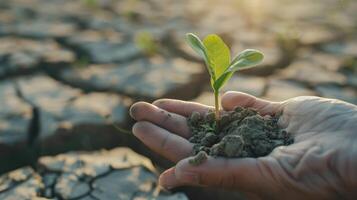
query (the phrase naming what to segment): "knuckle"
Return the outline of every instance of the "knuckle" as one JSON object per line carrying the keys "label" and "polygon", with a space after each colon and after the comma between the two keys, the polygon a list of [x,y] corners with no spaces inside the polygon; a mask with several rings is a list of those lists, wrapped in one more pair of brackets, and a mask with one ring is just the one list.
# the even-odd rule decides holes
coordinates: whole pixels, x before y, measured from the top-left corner
{"label": "knuckle", "polygon": [[162,124],[166,124],[172,116],[171,115],[171,114],[164,110],[160,110],[160,112],[159,112],[161,116],[160,119],[161,117],[160,123]]}
{"label": "knuckle", "polygon": [[159,100],[155,100],[152,104],[159,107],[165,104],[166,103],[166,99],[157,99]]}
{"label": "knuckle", "polygon": [[172,134],[167,134],[163,139],[160,144],[160,149],[164,150],[168,150],[170,147],[169,143],[170,145],[171,135]]}

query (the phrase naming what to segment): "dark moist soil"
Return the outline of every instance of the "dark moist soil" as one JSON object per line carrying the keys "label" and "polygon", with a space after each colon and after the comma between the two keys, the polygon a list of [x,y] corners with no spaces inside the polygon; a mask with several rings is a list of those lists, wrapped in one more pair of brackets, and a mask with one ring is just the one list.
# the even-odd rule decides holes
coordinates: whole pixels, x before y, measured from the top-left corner
{"label": "dark moist soil", "polygon": [[208,155],[215,157],[240,158],[245,157],[251,157],[255,158],[268,155],[275,147],[292,144],[294,141],[292,136],[278,126],[277,121],[278,123],[279,116],[271,116],[269,115],[261,116],[256,110],[249,108],[236,107],[233,111],[229,111],[222,113],[218,125],[216,125],[214,112],[210,111],[204,115],[201,115],[197,112],[193,112],[188,119],[188,125],[193,135],[189,140],[194,145],[193,149],[196,156],[190,160],[190,164],[197,165],[205,161]]}

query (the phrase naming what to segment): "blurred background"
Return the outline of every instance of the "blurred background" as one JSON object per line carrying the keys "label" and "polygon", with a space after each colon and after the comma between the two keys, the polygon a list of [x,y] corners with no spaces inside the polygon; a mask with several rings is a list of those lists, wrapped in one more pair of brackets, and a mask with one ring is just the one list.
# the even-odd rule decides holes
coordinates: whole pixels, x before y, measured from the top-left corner
{"label": "blurred background", "polygon": [[[0,199],[13,197],[20,199],[39,197],[54,199],[146,199],[156,191],[156,172],[171,164],[146,148],[130,134],[114,129],[112,123],[129,130],[133,123],[128,114],[129,105],[139,100],[150,101],[160,98],[175,98],[213,105],[213,95],[210,88],[208,74],[201,60],[185,42],[184,33],[191,32],[198,34],[201,38],[210,33],[219,34],[232,50],[233,55],[247,48],[255,48],[265,53],[265,61],[257,68],[244,70],[234,76],[223,90],[241,91],[270,100],[279,101],[302,95],[313,95],[344,100],[357,105],[357,1],[349,0],[269,0],[180,0],[75,0],[0,0],[0,164]],[[200,193],[198,188],[182,188],[178,193],[159,195],[163,199],[176,199],[197,198],[210,192]],[[205,196],[214,199],[221,193],[215,192],[215,196]],[[70,151],[78,152],[64,154]]]}

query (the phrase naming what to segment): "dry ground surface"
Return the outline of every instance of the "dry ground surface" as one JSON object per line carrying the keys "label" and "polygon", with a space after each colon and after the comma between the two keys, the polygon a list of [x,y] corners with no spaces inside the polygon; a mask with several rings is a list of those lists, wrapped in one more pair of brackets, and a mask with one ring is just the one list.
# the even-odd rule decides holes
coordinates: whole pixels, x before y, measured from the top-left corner
{"label": "dry ground surface", "polygon": [[[160,199],[210,198],[216,199],[222,196],[218,190],[212,193],[195,188],[184,188],[173,194],[156,191],[157,170],[151,165],[149,160],[135,153],[146,156],[157,166],[165,167],[171,165],[157,155],[151,152],[130,134],[119,133],[104,117],[111,114],[111,121],[129,130],[133,122],[128,115],[128,107],[134,102],[140,100],[150,101],[162,97],[190,100],[213,105],[213,96],[208,85],[208,75],[201,61],[184,42],[184,33],[196,32],[202,37],[209,33],[216,33],[222,36],[236,54],[246,48],[255,48],[265,52],[265,59],[261,67],[243,71],[223,89],[241,91],[271,100],[278,101],[301,95],[314,95],[338,99],[357,104],[357,2],[350,0],[297,1],[285,0],[223,0],[218,4],[211,0],[202,1],[190,0],[175,1],[103,0],[0,0],[0,171],[4,173],[0,180],[0,198],[27,199],[37,197],[47,199],[148,199],[154,196]],[[108,151],[95,151],[100,149],[111,149],[119,146],[128,147],[137,153],[121,148]],[[94,151],[93,153],[82,153],[77,151]]]}

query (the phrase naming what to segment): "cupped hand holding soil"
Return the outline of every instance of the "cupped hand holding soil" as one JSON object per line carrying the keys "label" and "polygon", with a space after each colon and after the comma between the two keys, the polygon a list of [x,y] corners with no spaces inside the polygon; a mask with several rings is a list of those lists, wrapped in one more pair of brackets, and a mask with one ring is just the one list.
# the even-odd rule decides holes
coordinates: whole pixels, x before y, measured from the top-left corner
{"label": "cupped hand holding soil", "polygon": [[268,155],[255,158],[243,156],[237,156],[242,158],[226,158],[209,156],[199,165],[189,164],[192,158],[194,145],[187,140],[193,136],[186,120],[194,111],[204,116],[212,108],[198,103],[164,99],[156,101],[152,104],[140,102],[131,107],[131,116],[138,121],[133,128],[133,134],[153,150],[172,161],[177,162],[175,166],[162,173],[160,177],[160,184],[168,189],[180,186],[187,185],[210,186],[231,189],[248,193],[254,197],[281,199],[322,199],[357,198],[357,176],[357,106],[340,101],[315,97],[298,97],[282,102],[269,102],[243,93],[229,92],[222,97],[222,107],[227,111],[231,111],[238,106],[245,108],[252,108],[258,111],[261,116],[279,116],[277,123],[281,129],[293,136],[295,142],[288,146],[277,147]]}
{"label": "cupped hand holding soil", "polygon": [[214,111],[209,111],[202,115],[198,112],[194,112],[188,117],[187,121],[192,135],[188,140],[195,145],[193,147],[193,152],[196,156],[189,162],[194,165],[199,165],[206,159],[207,155],[218,157],[236,158],[245,157],[252,157],[256,158],[268,155],[274,149],[279,146],[293,144],[293,137],[287,132],[278,126],[279,114],[262,116],[257,110],[250,108],[244,108],[239,106],[230,111],[222,111],[220,115],[221,117],[217,122],[215,119],[215,115]]}

